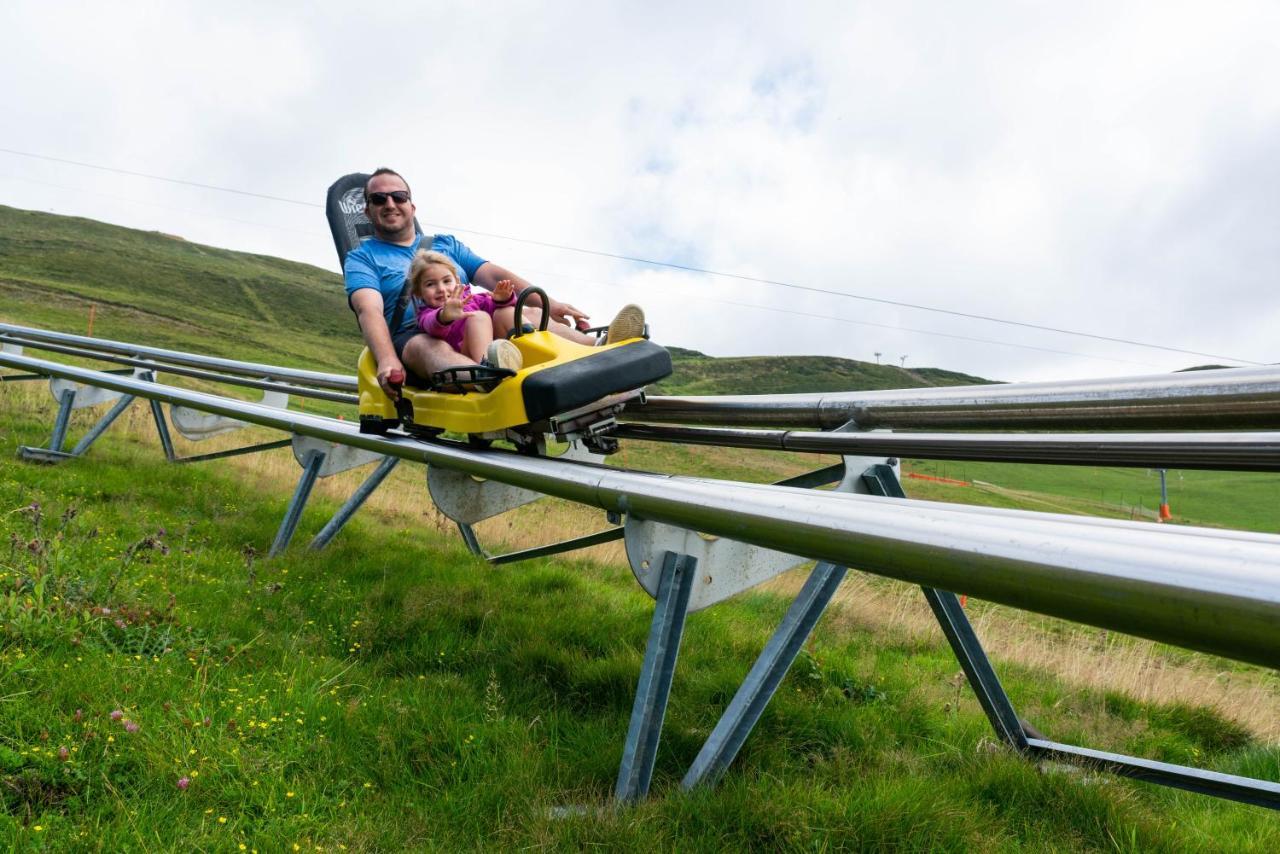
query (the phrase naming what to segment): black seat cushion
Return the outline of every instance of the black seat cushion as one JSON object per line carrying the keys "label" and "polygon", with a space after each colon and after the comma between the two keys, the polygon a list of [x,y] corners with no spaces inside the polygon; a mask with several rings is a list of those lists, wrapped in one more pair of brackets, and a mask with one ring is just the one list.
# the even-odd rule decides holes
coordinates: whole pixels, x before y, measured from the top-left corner
{"label": "black seat cushion", "polygon": [[527,419],[532,423],[586,405],[611,394],[637,389],[668,376],[673,371],[670,355],[664,348],[649,341],[639,341],[625,346],[600,351],[566,363],[535,372],[523,379],[522,390]]}

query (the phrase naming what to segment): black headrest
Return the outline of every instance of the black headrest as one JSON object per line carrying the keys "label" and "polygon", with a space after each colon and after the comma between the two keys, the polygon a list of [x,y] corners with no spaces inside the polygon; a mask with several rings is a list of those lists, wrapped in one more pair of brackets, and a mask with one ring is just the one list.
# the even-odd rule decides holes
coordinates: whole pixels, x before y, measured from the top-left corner
{"label": "black headrest", "polygon": [[372,226],[364,213],[363,188],[370,175],[363,173],[351,173],[335,181],[328,189],[326,200],[326,214],[341,264],[345,262],[346,254],[373,234]]}
{"label": "black headrest", "polygon": [[[326,214],[341,265],[348,252],[373,235],[373,227],[363,212],[365,204],[363,194],[364,187],[370,176],[365,173],[351,173],[335,181],[328,190],[326,198]],[[415,229],[419,234],[423,231],[415,218]]]}

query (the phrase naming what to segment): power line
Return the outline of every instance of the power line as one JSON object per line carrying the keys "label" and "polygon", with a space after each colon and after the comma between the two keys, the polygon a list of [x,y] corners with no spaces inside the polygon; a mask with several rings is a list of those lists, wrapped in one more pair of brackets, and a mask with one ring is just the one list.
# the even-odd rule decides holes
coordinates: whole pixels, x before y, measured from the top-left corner
{"label": "power line", "polygon": [[99,197],[129,204],[178,212],[187,215],[236,223],[260,228],[306,235],[312,237],[330,237],[328,233],[315,229],[299,229],[208,213],[187,208],[139,200],[113,194],[98,192],[51,182],[6,174],[1,176],[14,181],[66,190],[82,195]]}
{"label": "power line", "polygon": [[893,300],[733,273],[600,251],[577,248],[564,245],[432,223],[433,227],[562,250],[576,252],[625,261],[732,279],[857,300],[1031,329],[1183,354],[1263,366],[1266,363],[1235,357],[1177,348],[1122,338],[1106,336],[1031,323]]}
{"label": "power line", "polygon": [[[1091,333],[895,300],[704,268],[526,238],[517,237],[438,223],[425,223],[434,229],[476,235],[580,254],[754,283],[867,302],[1013,326],[1174,353],[1254,365],[1266,364],[1252,360]],[[316,203],[112,167],[4,148],[0,148],[3,153],[204,189],[308,207],[319,208],[324,206]]]}
{"label": "power line", "polygon": [[[968,342],[1030,350],[1054,354],[1134,365],[1157,369],[1161,366],[1148,363],[1072,351],[1068,351],[1004,341],[966,336],[938,331],[849,319],[830,315],[799,311],[792,309],[693,295],[681,297],[686,300],[705,302],[830,321],[851,325],[857,325],[939,337]],[[528,270],[537,275],[571,280],[617,289],[616,284],[544,271]]]}
{"label": "power line", "polygon": [[319,204],[232,188],[190,181],[113,167],[109,167],[67,159],[2,148],[0,152],[36,159],[77,166],[90,169],[145,178],[158,181],[240,195],[291,204],[312,207],[324,207]]}

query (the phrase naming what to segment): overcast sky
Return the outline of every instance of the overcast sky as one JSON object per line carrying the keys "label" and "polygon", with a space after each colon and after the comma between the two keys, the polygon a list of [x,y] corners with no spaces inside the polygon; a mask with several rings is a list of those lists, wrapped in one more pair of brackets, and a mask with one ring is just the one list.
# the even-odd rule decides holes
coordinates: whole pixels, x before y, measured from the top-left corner
{"label": "overcast sky", "polygon": [[[338,269],[320,205],[328,185],[340,175],[388,164],[409,178],[425,229],[456,234],[481,255],[511,268],[604,321],[625,301],[645,305],[656,340],[719,355],[820,354],[953,369],[1004,380],[1053,379],[1161,372],[1200,363],[1280,362],[1280,3],[887,3],[635,2],[401,2],[361,15],[352,3],[4,1],[0,6],[0,204],[78,215]],[[835,292],[1214,354],[1220,358],[1141,347],[748,280],[620,261],[520,241],[539,241]],[[21,152],[274,196],[307,204],[265,200],[12,154]]]}

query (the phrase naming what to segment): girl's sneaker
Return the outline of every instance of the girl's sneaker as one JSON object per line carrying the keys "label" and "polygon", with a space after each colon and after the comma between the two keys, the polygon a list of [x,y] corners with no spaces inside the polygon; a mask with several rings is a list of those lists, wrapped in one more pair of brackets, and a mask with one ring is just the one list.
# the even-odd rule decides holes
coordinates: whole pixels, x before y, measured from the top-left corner
{"label": "girl's sneaker", "polygon": [[484,358],[480,365],[517,372],[523,368],[523,358],[521,353],[514,343],[506,339],[499,339],[493,341],[488,347]]}

